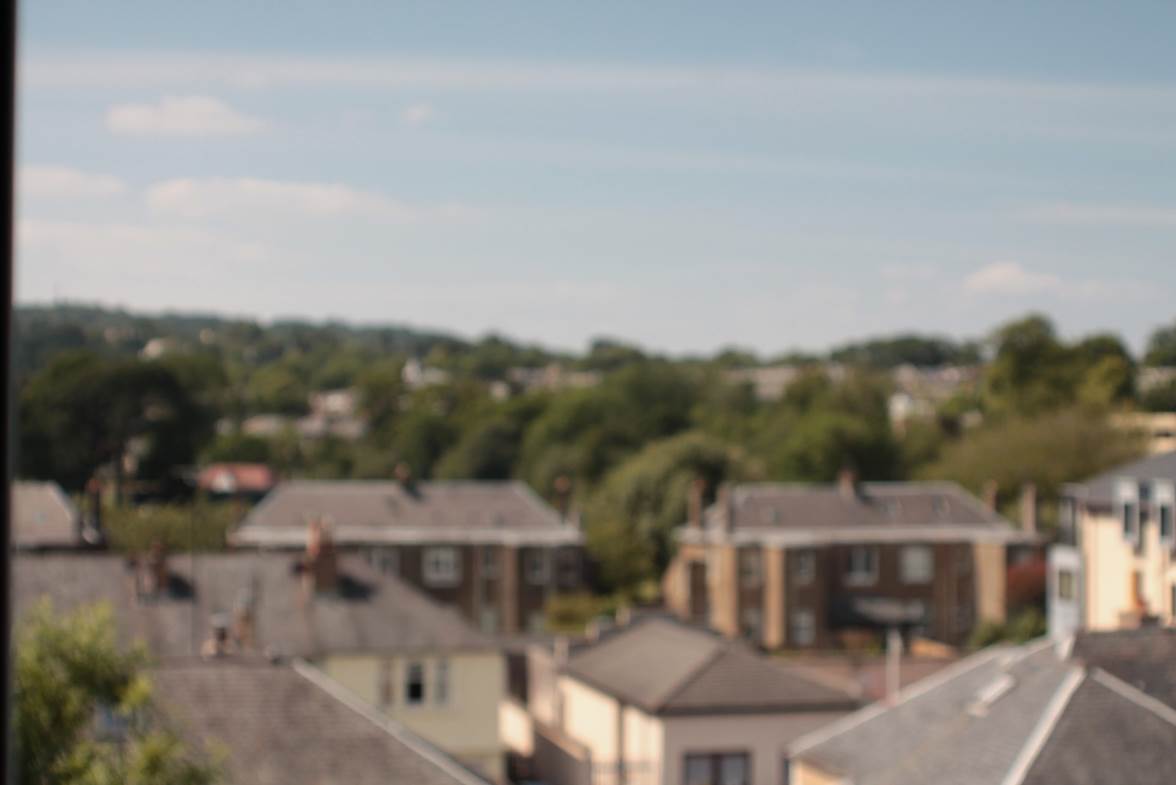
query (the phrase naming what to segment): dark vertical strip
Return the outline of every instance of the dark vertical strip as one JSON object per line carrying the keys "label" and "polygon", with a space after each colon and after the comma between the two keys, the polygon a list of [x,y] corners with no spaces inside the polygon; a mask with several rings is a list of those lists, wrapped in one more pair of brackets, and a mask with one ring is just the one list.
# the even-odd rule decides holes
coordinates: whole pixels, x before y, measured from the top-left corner
{"label": "dark vertical strip", "polygon": [[3,477],[0,505],[5,514],[0,517],[0,541],[4,549],[4,558],[0,560],[0,671],[3,677],[2,692],[3,708],[0,714],[0,770],[5,782],[11,782],[14,769],[12,734],[11,617],[11,487],[15,452],[13,346],[13,272],[14,264],[13,231],[15,216],[14,192],[16,36],[17,14],[17,0],[4,0],[0,33],[3,37],[3,71],[2,100],[4,147],[2,155],[4,171],[0,175],[3,203],[0,207],[0,240],[5,258],[4,268],[0,276],[0,295],[3,299],[4,314],[2,356],[4,406],[0,434],[3,448],[0,452],[0,467]]}

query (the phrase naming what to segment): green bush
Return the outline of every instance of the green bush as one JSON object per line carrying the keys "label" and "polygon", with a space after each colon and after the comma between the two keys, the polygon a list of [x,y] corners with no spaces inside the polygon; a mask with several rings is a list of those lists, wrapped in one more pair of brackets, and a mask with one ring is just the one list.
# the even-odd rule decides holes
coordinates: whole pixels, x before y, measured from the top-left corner
{"label": "green bush", "polygon": [[157,539],[172,551],[213,551],[225,549],[228,532],[236,522],[241,510],[231,503],[198,502],[190,505],[170,504],[107,507],[104,511],[104,526],[110,546],[119,551],[130,553],[145,552]]}

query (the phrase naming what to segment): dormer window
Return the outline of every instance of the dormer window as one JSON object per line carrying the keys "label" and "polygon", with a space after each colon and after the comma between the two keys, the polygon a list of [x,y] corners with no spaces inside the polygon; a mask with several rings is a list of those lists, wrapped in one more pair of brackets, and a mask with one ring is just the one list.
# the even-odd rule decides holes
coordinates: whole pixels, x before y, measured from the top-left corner
{"label": "dormer window", "polygon": [[1141,542],[1140,531],[1141,527],[1139,486],[1136,482],[1128,480],[1121,480],[1116,485],[1115,497],[1117,514],[1119,518],[1123,538],[1134,547],[1138,548]]}

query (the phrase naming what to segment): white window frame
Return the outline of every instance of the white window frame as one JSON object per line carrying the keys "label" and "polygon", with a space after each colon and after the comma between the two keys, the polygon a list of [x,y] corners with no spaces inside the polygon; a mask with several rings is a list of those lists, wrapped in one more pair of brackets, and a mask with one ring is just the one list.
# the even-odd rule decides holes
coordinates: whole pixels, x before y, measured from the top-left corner
{"label": "white window frame", "polygon": [[1115,493],[1115,508],[1122,535],[1125,540],[1137,548],[1140,544],[1141,518],[1138,483],[1134,480],[1122,479],[1116,482]]}
{"label": "white window frame", "polygon": [[551,551],[546,548],[530,548],[524,551],[524,578],[527,584],[533,586],[545,586],[550,583],[551,575]]}
{"label": "white window frame", "polygon": [[422,573],[425,584],[434,587],[450,587],[458,585],[461,580],[461,573],[460,554],[457,548],[453,546],[433,546],[424,549],[422,556]]}
{"label": "white window frame", "polygon": [[738,552],[738,565],[740,585],[745,588],[756,588],[762,586],[763,580],[763,553],[757,548],[740,548]]}
{"label": "white window frame", "polygon": [[812,646],[816,639],[816,622],[815,615],[812,610],[805,608],[800,608],[792,610],[789,627],[789,645],[794,646]]}
{"label": "white window frame", "polygon": [[[405,663],[404,678],[404,702],[406,706],[415,707],[426,705],[428,698],[427,670],[423,661],[412,660]],[[419,674],[420,690],[420,698],[415,700],[412,696],[412,686],[415,682],[414,673]]]}
{"label": "white window frame", "polygon": [[796,552],[794,560],[793,584],[799,586],[806,586],[811,584],[815,578],[816,570],[816,552],[811,549],[803,549]]}
{"label": "white window frame", "polygon": [[[1170,482],[1156,482],[1152,490],[1152,497],[1156,512],[1156,525],[1160,543],[1166,547],[1171,548],[1176,542],[1176,485]],[[1168,525],[1168,533],[1164,533],[1164,524],[1165,512],[1167,513]]]}
{"label": "white window frame", "polygon": [[[925,585],[933,582],[935,573],[935,556],[933,546],[924,544],[902,546],[899,553],[899,567],[900,581],[906,585]],[[926,570],[912,576],[911,563],[907,560],[916,555],[926,558]]]}
{"label": "white window frame", "polygon": [[448,705],[450,698],[451,676],[450,664],[448,658],[440,658],[434,663],[433,676],[434,687],[433,690],[433,703],[440,706]]}
{"label": "white window frame", "polygon": [[[871,586],[876,584],[878,579],[880,555],[877,546],[861,545],[855,545],[850,548],[848,555],[844,581],[847,586]],[[860,553],[869,554],[870,567],[868,571],[855,571],[854,556]]]}

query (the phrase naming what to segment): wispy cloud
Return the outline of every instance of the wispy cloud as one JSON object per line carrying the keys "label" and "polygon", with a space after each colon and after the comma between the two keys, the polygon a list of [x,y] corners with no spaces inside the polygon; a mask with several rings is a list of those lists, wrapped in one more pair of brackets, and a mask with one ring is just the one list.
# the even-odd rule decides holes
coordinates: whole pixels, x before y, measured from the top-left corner
{"label": "wispy cloud", "polygon": [[1159,206],[1155,205],[1055,203],[1026,208],[1019,213],[1021,219],[1037,223],[1075,225],[1094,225],[1148,227],[1176,227],[1176,206]]}
{"label": "wispy cloud", "polygon": [[164,181],[151,186],[146,193],[147,206],[155,213],[195,219],[229,216],[242,217],[271,215],[275,216],[350,217],[365,217],[404,222],[435,216],[459,217],[470,212],[468,208],[449,206],[433,208],[420,207],[391,199],[381,194],[337,183],[298,182],[249,178],[181,178]]}
{"label": "wispy cloud", "polygon": [[1027,297],[1073,302],[1143,302],[1157,297],[1155,288],[1136,280],[1105,280],[1070,276],[1066,277],[1032,270],[1015,261],[1000,261],[981,267],[964,278],[963,289],[970,295],[995,297]]}
{"label": "wispy cloud", "polygon": [[206,96],[166,96],[156,103],[130,103],[113,105],[106,112],[107,129],[116,134],[148,136],[231,136],[252,134],[264,129],[264,123],[259,119],[240,112],[221,100]]}
{"label": "wispy cloud", "polygon": [[106,174],[92,173],[69,167],[52,165],[27,165],[20,168],[18,176],[18,192],[25,197],[60,199],[96,199],[117,196],[126,192],[127,187],[124,181],[117,177]]}
{"label": "wispy cloud", "polygon": [[964,288],[970,292],[981,294],[1012,295],[1025,295],[1060,290],[1063,281],[1055,275],[1032,272],[1016,262],[1004,261],[986,265],[967,276],[964,281]]}
{"label": "wispy cloud", "polygon": [[408,106],[400,112],[400,120],[406,125],[414,127],[424,125],[433,119],[436,113],[434,108],[431,105],[423,103],[419,103]]}

